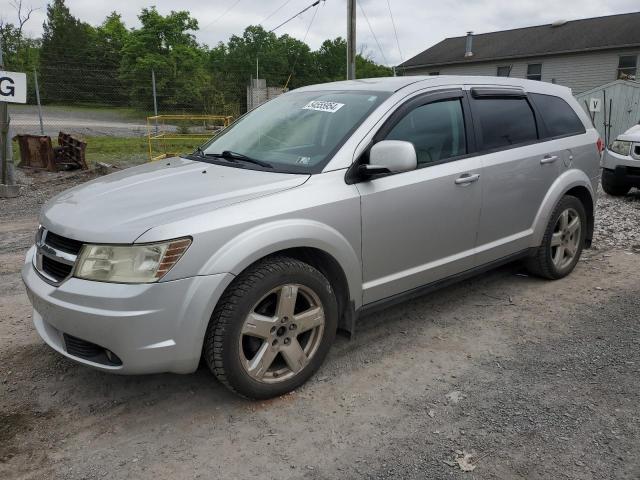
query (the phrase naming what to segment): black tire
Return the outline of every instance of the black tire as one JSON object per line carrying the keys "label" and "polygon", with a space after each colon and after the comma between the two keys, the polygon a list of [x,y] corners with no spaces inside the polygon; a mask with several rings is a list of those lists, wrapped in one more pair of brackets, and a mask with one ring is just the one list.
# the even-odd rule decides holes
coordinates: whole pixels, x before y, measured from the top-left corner
{"label": "black tire", "polygon": [[[546,228],[542,243],[535,251],[531,258],[527,259],[526,266],[527,270],[532,274],[540,277],[553,280],[563,278],[573,271],[580,257],[585,244],[587,228],[587,217],[585,209],[582,203],[578,198],[569,195],[565,195],[556,206],[551,216],[548,224]],[[580,234],[577,249],[571,262],[559,269],[553,261],[551,241],[556,225],[561,214],[568,209],[572,209],[578,214],[581,223]]]}
{"label": "black tire", "polygon": [[620,181],[615,178],[614,174],[604,169],[601,179],[601,184],[604,191],[608,194],[612,196],[622,196],[627,195],[631,188],[632,187],[628,184]]}
{"label": "black tire", "polygon": [[[330,283],[323,274],[311,266],[296,259],[284,256],[272,256],[264,259],[251,266],[236,278],[227,289],[213,312],[204,340],[203,353],[206,362],[219,381],[232,391],[244,397],[252,399],[266,399],[282,395],[300,386],[314,374],[323,362],[335,337],[338,321],[338,311],[337,302]],[[264,383],[250,376],[241,361],[242,348],[240,344],[243,325],[247,316],[267,293],[281,285],[291,283],[299,284],[313,291],[320,300],[324,313],[324,328],[317,349],[306,365],[293,377],[274,383]]]}

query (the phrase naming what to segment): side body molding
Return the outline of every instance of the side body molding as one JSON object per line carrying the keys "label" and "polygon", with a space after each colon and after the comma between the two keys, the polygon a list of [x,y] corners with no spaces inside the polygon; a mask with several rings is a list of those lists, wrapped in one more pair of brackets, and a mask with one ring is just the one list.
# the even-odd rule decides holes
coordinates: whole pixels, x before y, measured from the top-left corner
{"label": "side body molding", "polygon": [[555,207],[565,193],[575,187],[585,187],[589,192],[593,203],[594,211],[595,207],[596,196],[590,178],[581,170],[575,169],[571,169],[559,176],[548,191],[536,215],[533,226],[533,231],[531,247],[536,247],[541,244],[547,224]]}
{"label": "side body molding", "polygon": [[358,255],[344,236],[335,229],[323,223],[311,220],[299,219],[288,219],[271,222],[253,227],[230,240],[217,250],[203,266],[201,273],[205,275],[224,272],[237,275],[254,262],[268,255],[285,249],[305,247],[319,249],[332,256],[342,268],[348,283],[350,297],[354,304],[355,308],[360,308],[362,301],[362,279],[361,266]]}

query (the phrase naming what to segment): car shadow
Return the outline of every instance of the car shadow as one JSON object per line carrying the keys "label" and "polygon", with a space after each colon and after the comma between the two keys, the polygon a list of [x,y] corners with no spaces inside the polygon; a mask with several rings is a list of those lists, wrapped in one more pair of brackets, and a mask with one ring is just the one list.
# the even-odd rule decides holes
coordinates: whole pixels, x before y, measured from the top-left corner
{"label": "car shadow", "polygon": [[[147,410],[152,409],[182,409],[189,405],[206,404],[237,408],[247,408],[256,403],[241,398],[227,390],[213,375],[202,361],[196,373],[185,375],[167,374],[124,376],[101,372],[74,362],[58,354],[43,344],[27,346],[19,357],[11,360],[16,370],[26,368],[38,381],[37,401],[47,408],[75,408],[89,412],[102,412],[122,408]],[[416,328],[422,328],[429,323],[438,324],[439,312],[444,316],[464,302],[479,296],[483,301],[491,303],[508,302],[510,298],[499,293],[485,298],[483,291],[490,290],[507,279],[512,282],[531,283],[540,281],[521,272],[522,268],[517,262],[404,303],[368,315],[358,320],[355,338],[351,340],[339,334],[322,370],[307,385],[316,383],[323,375],[323,371],[331,372],[342,357],[365,352],[368,345],[393,336],[403,336]],[[428,323],[422,319],[424,312],[431,312]]]}

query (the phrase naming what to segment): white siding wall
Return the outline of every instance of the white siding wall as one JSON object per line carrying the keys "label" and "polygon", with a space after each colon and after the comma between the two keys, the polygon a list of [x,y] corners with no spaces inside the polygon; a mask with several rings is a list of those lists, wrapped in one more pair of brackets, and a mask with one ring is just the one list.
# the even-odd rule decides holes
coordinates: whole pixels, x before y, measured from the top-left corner
{"label": "white siding wall", "polygon": [[442,75],[486,75],[495,76],[498,66],[512,65],[510,77],[526,78],[527,64],[542,63],[542,81],[552,82],[555,78],[555,83],[569,87],[577,94],[615,80],[617,76],[618,59],[620,55],[640,55],[640,49],[627,49],[618,51],[598,52],[542,57],[534,57],[509,61],[473,63],[462,65],[455,65],[427,68],[413,69],[406,71],[407,75],[420,75],[438,72]]}

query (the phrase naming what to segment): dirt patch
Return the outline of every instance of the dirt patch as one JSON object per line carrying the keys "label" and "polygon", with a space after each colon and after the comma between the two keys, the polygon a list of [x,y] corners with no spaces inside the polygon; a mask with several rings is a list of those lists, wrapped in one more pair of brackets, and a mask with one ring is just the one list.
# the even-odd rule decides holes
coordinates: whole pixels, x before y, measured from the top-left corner
{"label": "dirt patch", "polygon": [[[640,411],[636,405],[640,394],[640,285],[638,281],[640,258],[633,248],[639,221],[629,235],[616,237],[614,248],[606,246],[606,228],[597,229],[596,249],[589,251],[571,276],[553,283],[528,277],[516,263],[361,320],[355,341],[338,338],[325,364],[311,381],[290,395],[266,402],[248,402],[232,395],[204,368],[191,375],[153,375],[126,377],[105,374],[73,363],[43,344],[32,327],[28,302],[19,277],[22,255],[31,242],[38,203],[27,200],[22,213],[2,211],[0,239],[0,478],[128,479],[227,478],[336,479],[517,478],[637,479],[640,471]],[[624,200],[625,219],[636,214],[635,200]],[[606,218],[613,221],[617,211],[611,205]],[[44,186],[51,195],[64,185]]]}

